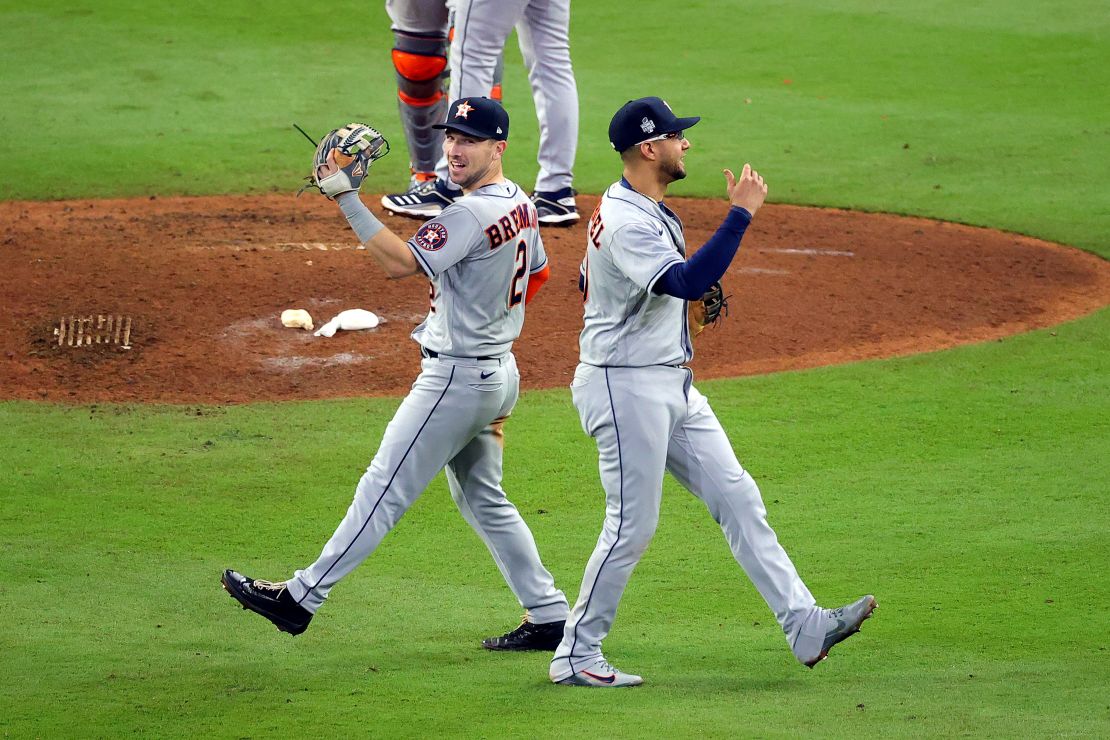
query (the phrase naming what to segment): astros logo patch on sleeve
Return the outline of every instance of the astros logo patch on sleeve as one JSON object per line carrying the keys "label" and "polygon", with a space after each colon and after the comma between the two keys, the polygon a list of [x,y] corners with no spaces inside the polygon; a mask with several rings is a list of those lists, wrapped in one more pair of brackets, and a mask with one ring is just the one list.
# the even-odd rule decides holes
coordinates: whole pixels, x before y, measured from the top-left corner
{"label": "astros logo patch on sleeve", "polygon": [[436,251],[442,248],[446,244],[448,235],[447,229],[442,223],[436,222],[429,222],[419,229],[414,237],[414,241],[419,248],[428,251]]}

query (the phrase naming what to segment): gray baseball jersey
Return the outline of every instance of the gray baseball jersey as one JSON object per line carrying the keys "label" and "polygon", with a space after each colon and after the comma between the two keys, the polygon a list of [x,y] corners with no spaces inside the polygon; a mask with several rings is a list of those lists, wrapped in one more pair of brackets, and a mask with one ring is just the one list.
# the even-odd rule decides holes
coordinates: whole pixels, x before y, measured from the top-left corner
{"label": "gray baseball jersey", "polygon": [[529,275],[544,268],[547,261],[539,231],[535,208],[527,194],[515,184],[507,180],[501,183],[487,185],[452,204],[418,230],[408,244],[421,267],[431,280],[431,304],[427,319],[412,332],[413,339],[429,350],[442,354],[463,357],[499,356],[508,352],[521,330],[524,318],[524,301]]}
{"label": "gray baseball jersey", "polygon": [[315,562],[296,573],[286,584],[297,603],[315,614],[334,585],[370,555],[439,472],[445,469],[451,494],[462,515],[486,544],[505,580],[533,621],[541,623],[565,620],[570,606],[541,561],[531,532],[502,489],[503,425],[519,397],[519,372],[510,349],[521,329],[529,274],[543,268],[546,258],[538,232],[535,206],[515,184],[507,181],[483,187],[456,202],[419,230],[408,245],[432,284],[431,308],[426,319],[412,334],[426,350],[419,375],[387,427],[376,455],[359,482],[348,511]]}
{"label": "gray baseball jersey", "polygon": [[585,261],[585,325],[581,335],[581,360],[570,389],[584,431],[595,439],[606,502],[603,528],[585,570],[579,595],[548,671],[556,683],[595,664],[612,624],[625,586],[658,525],[664,471],[668,471],[703,502],[720,526],[735,558],[771,608],[796,654],[822,614],[766,519],[766,512],[757,483],[743,468],[707,399],[692,385],[692,372],[682,364],[692,357],[685,300],[652,293],[651,288],[668,267],[685,259],[681,221],[663,205],[634,191],[623,180],[608,189],[588,225]]}
{"label": "gray baseball jersey", "polygon": [[580,336],[580,362],[598,366],[620,366],[679,365],[689,361],[693,354],[687,322],[687,303],[680,298],[652,293],[652,287],[669,267],[684,260],[686,248],[681,221],[669,208],[631,189],[622,180],[607,189],[589,223],[586,256],[583,263],[585,273],[584,326]]}

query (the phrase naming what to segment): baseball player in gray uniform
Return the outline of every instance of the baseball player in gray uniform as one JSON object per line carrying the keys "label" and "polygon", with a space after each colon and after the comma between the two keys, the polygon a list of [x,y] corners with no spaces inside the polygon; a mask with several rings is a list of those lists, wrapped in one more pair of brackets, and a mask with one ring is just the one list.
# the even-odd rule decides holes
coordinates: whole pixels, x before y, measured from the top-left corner
{"label": "baseball player in gray uniform", "polygon": [[504,578],[526,612],[519,628],[483,642],[489,649],[555,649],[570,607],[542,564],[532,534],[501,488],[503,425],[519,397],[519,374],[511,349],[522,328],[526,304],[549,273],[533,203],[517,185],[503,177],[502,159],[510,121],[501,105],[486,98],[465,98],[449,105],[444,148],[452,178],[467,194],[421,227],[407,243],[376,220],[353,190],[335,196],[358,237],[391,278],[425,274],[431,281],[429,314],[412,333],[423,355],[420,373],[387,428],[375,457],[357,485],[351,506],[317,560],[281,583],[257,580],[228,569],[221,579],[226,590],[243,605],[293,635],[302,633],[335,584],[369,556],[441,469],[445,468],[451,494],[464,518],[485,542]]}
{"label": "baseball player in gray uniform", "polygon": [[[528,75],[540,128],[540,136],[537,159],[540,167],[532,196],[542,225],[571,226],[579,220],[572,184],[577,143],[579,111],[576,82],[572,68],[569,47],[570,0],[457,0],[454,4],[455,16],[454,35],[450,50],[450,95],[451,99],[489,94],[499,59],[511,29],[515,26]],[[438,162],[436,180],[417,185],[408,192],[383,196],[381,205],[393,213],[420,218],[431,218],[460,194],[448,175],[448,162],[442,158]]]}
{"label": "baseball player in gray uniform", "polygon": [[549,669],[555,683],[603,687],[639,685],[643,678],[615,669],[602,654],[602,640],[609,633],[623,590],[656,529],[665,469],[700,499],[720,525],[736,559],[775,614],[797,659],[810,668],[825,657],[831,647],[855,632],[876,606],[870,594],[847,606],[832,610],[819,608],[768,523],[759,488],[739,462],[707,399],[693,385],[688,363],[694,355],[687,320],[687,300],[697,300],[723,274],[737,252],[743,234],[768,192],[762,178],[746,164],[739,180],[725,169],[731,209],[718,231],[688,260],[681,220],[662,200],[670,183],[686,176],[683,158],[690,145],[683,133],[701,119],[677,117],[660,98],[642,98],[625,104],[611,120],[610,140],[623,159],[624,177],[607,189],[590,220],[583,268],[584,326],[580,338],[580,360],[570,390],[584,430],[596,440],[606,507],[603,529],[586,567],[581,590]]}

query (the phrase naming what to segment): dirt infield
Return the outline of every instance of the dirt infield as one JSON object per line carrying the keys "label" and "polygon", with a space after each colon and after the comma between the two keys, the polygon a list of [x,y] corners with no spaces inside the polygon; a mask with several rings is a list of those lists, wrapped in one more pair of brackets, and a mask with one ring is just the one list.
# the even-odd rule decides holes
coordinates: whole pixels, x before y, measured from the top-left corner
{"label": "dirt infield", "polygon": [[[0,325],[0,397],[71,402],[127,402],[214,403],[403,394],[419,369],[416,347],[407,335],[427,311],[427,284],[419,279],[389,281],[356,242],[336,207],[321,197],[283,195],[0,204],[4,261],[0,291],[8,315]],[[698,378],[745,375],[919,352],[1000,337],[1077,318],[1110,303],[1110,263],[1078,250],[1011,234],[914,218],[770,205],[762,209],[724,283],[731,298],[731,317],[698,338],[693,366]],[[576,362],[582,308],[575,280],[585,241],[584,226],[543,232],[554,276],[529,308],[525,331],[515,347],[527,389],[566,385]],[[375,330],[338,333],[330,339],[280,325],[279,314],[286,308],[306,308],[320,325],[344,308],[373,310],[385,321]],[[667,202],[684,218],[690,245],[703,244],[723,216],[725,203],[676,198]],[[406,237],[418,222],[390,217],[385,223]],[[579,196],[580,207],[589,214],[597,197]]]}

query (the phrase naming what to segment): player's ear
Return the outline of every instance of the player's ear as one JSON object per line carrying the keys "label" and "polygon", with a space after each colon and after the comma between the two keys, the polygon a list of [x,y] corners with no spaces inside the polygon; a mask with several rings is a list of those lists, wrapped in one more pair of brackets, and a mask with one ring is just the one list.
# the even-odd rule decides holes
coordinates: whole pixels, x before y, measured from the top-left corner
{"label": "player's ear", "polygon": [[495,147],[496,155],[498,158],[502,157],[507,147],[507,141],[501,140],[495,142]]}

